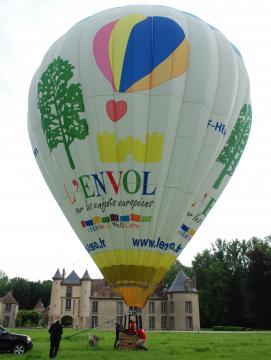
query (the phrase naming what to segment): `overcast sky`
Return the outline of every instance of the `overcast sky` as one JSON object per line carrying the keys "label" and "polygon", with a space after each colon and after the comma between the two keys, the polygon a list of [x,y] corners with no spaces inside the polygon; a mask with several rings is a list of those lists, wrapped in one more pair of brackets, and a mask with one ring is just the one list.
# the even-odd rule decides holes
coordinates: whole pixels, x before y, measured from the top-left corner
{"label": "overcast sky", "polygon": [[[34,159],[27,132],[27,107],[28,89],[33,75],[50,45],[78,21],[98,12],[112,7],[138,3],[134,1],[76,0],[0,0],[0,103],[1,107],[0,152],[1,170],[0,177],[1,201],[0,212],[0,267],[10,278],[19,276],[33,280],[42,280],[51,278],[58,267],[65,267],[68,272],[75,269],[80,277],[87,267],[92,278],[102,276],[79,241],[49,191]],[[205,221],[179,258],[183,264],[189,265],[196,254],[211,245],[218,238],[229,240],[236,238],[241,239],[249,239],[254,236],[264,237],[270,234],[271,196],[271,120],[270,116],[271,94],[270,23],[271,1],[267,0],[252,1],[244,0],[184,0],[180,1],[168,0],[163,2],[139,0],[141,4],[162,4],[192,13],[219,29],[241,52],[250,77],[253,114],[253,123],[250,137],[242,158],[230,182]]]}

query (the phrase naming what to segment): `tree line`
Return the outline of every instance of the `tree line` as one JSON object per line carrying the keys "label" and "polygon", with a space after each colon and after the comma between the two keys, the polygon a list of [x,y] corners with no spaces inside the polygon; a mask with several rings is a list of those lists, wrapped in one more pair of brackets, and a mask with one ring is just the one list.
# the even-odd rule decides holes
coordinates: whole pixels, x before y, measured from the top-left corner
{"label": "tree line", "polygon": [[215,325],[234,326],[242,326],[252,328],[271,328],[271,236],[264,239],[253,238],[248,241],[241,241],[237,240],[229,241],[218,239],[209,250],[205,250],[196,256],[192,264],[197,277],[197,287],[199,294],[199,300],[201,327],[210,327]]}
{"label": "tree line", "polygon": [[19,304],[20,309],[28,310],[32,310],[39,300],[40,298],[46,308],[49,305],[50,301],[52,282],[51,280],[39,281],[35,282],[33,281],[29,281],[23,278],[17,277],[10,279],[8,277],[1,269],[0,272],[0,297],[4,296],[11,289],[14,297]]}

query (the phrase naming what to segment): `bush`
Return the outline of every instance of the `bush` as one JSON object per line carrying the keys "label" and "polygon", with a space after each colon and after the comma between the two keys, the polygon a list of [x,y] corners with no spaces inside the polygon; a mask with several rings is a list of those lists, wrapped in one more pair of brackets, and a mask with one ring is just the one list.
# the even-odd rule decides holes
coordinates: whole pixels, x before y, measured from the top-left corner
{"label": "bush", "polygon": [[19,326],[37,326],[40,321],[43,317],[43,316],[41,313],[34,310],[20,310],[18,313],[16,320],[16,325]]}
{"label": "bush", "polygon": [[246,329],[245,327],[235,326],[214,326],[212,327],[214,331],[245,331]]}

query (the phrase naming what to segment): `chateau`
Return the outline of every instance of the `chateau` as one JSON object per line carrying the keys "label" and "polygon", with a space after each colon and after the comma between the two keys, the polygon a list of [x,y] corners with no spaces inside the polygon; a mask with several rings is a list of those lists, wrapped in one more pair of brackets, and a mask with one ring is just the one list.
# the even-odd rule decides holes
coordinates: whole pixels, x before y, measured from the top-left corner
{"label": "chateau", "polygon": [[[73,270],[66,278],[64,270],[62,275],[58,269],[53,277],[49,317],[49,324],[58,318],[66,325],[81,328],[97,327],[103,329],[115,329],[115,322],[121,322],[121,316],[128,313],[129,309],[119,296],[114,294],[104,279],[91,279],[87,271],[84,274],[81,279]],[[169,289],[164,288],[162,283],[158,288],[141,311],[142,316],[143,326],[146,330],[200,330],[198,295],[195,282],[186,276],[184,272],[180,271]]]}

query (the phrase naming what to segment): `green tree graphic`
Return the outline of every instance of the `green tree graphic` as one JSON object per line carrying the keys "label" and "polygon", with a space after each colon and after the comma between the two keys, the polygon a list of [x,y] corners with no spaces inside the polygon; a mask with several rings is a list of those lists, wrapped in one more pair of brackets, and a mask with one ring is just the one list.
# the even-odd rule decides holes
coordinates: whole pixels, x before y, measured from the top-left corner
{"label": "green tree graphic", "polygon": [[88,134],[88,126],[86,120],[80,118],[79,113],[84,111],[84,103],[80,84],[68,84],[73,76],[73,71],[74,67],[68,61],[58,57],[51,63],[42,75],[38,84],[38,93],[37,97],[39,111],[40,109],[42,127],[45,135],[48,146],[51,151],[59,145],[57,144],[63,144],[71,167],[73,170],[75,167],[69,148],[74,139],[84,139]]}
{"label": "green tree graphic", "polygon": [[227,175],[231,177],[241,157],[247,142],[251,126],[252,115],[251,106],[252,105],[244,104],[239,114],[238,118],[234,127],[231,133],[227,142],[216,160],[218,162],[224,165],[224,167],[221,173],[215,182],[213,186],[214,189],[218,189],[223,179]]}

